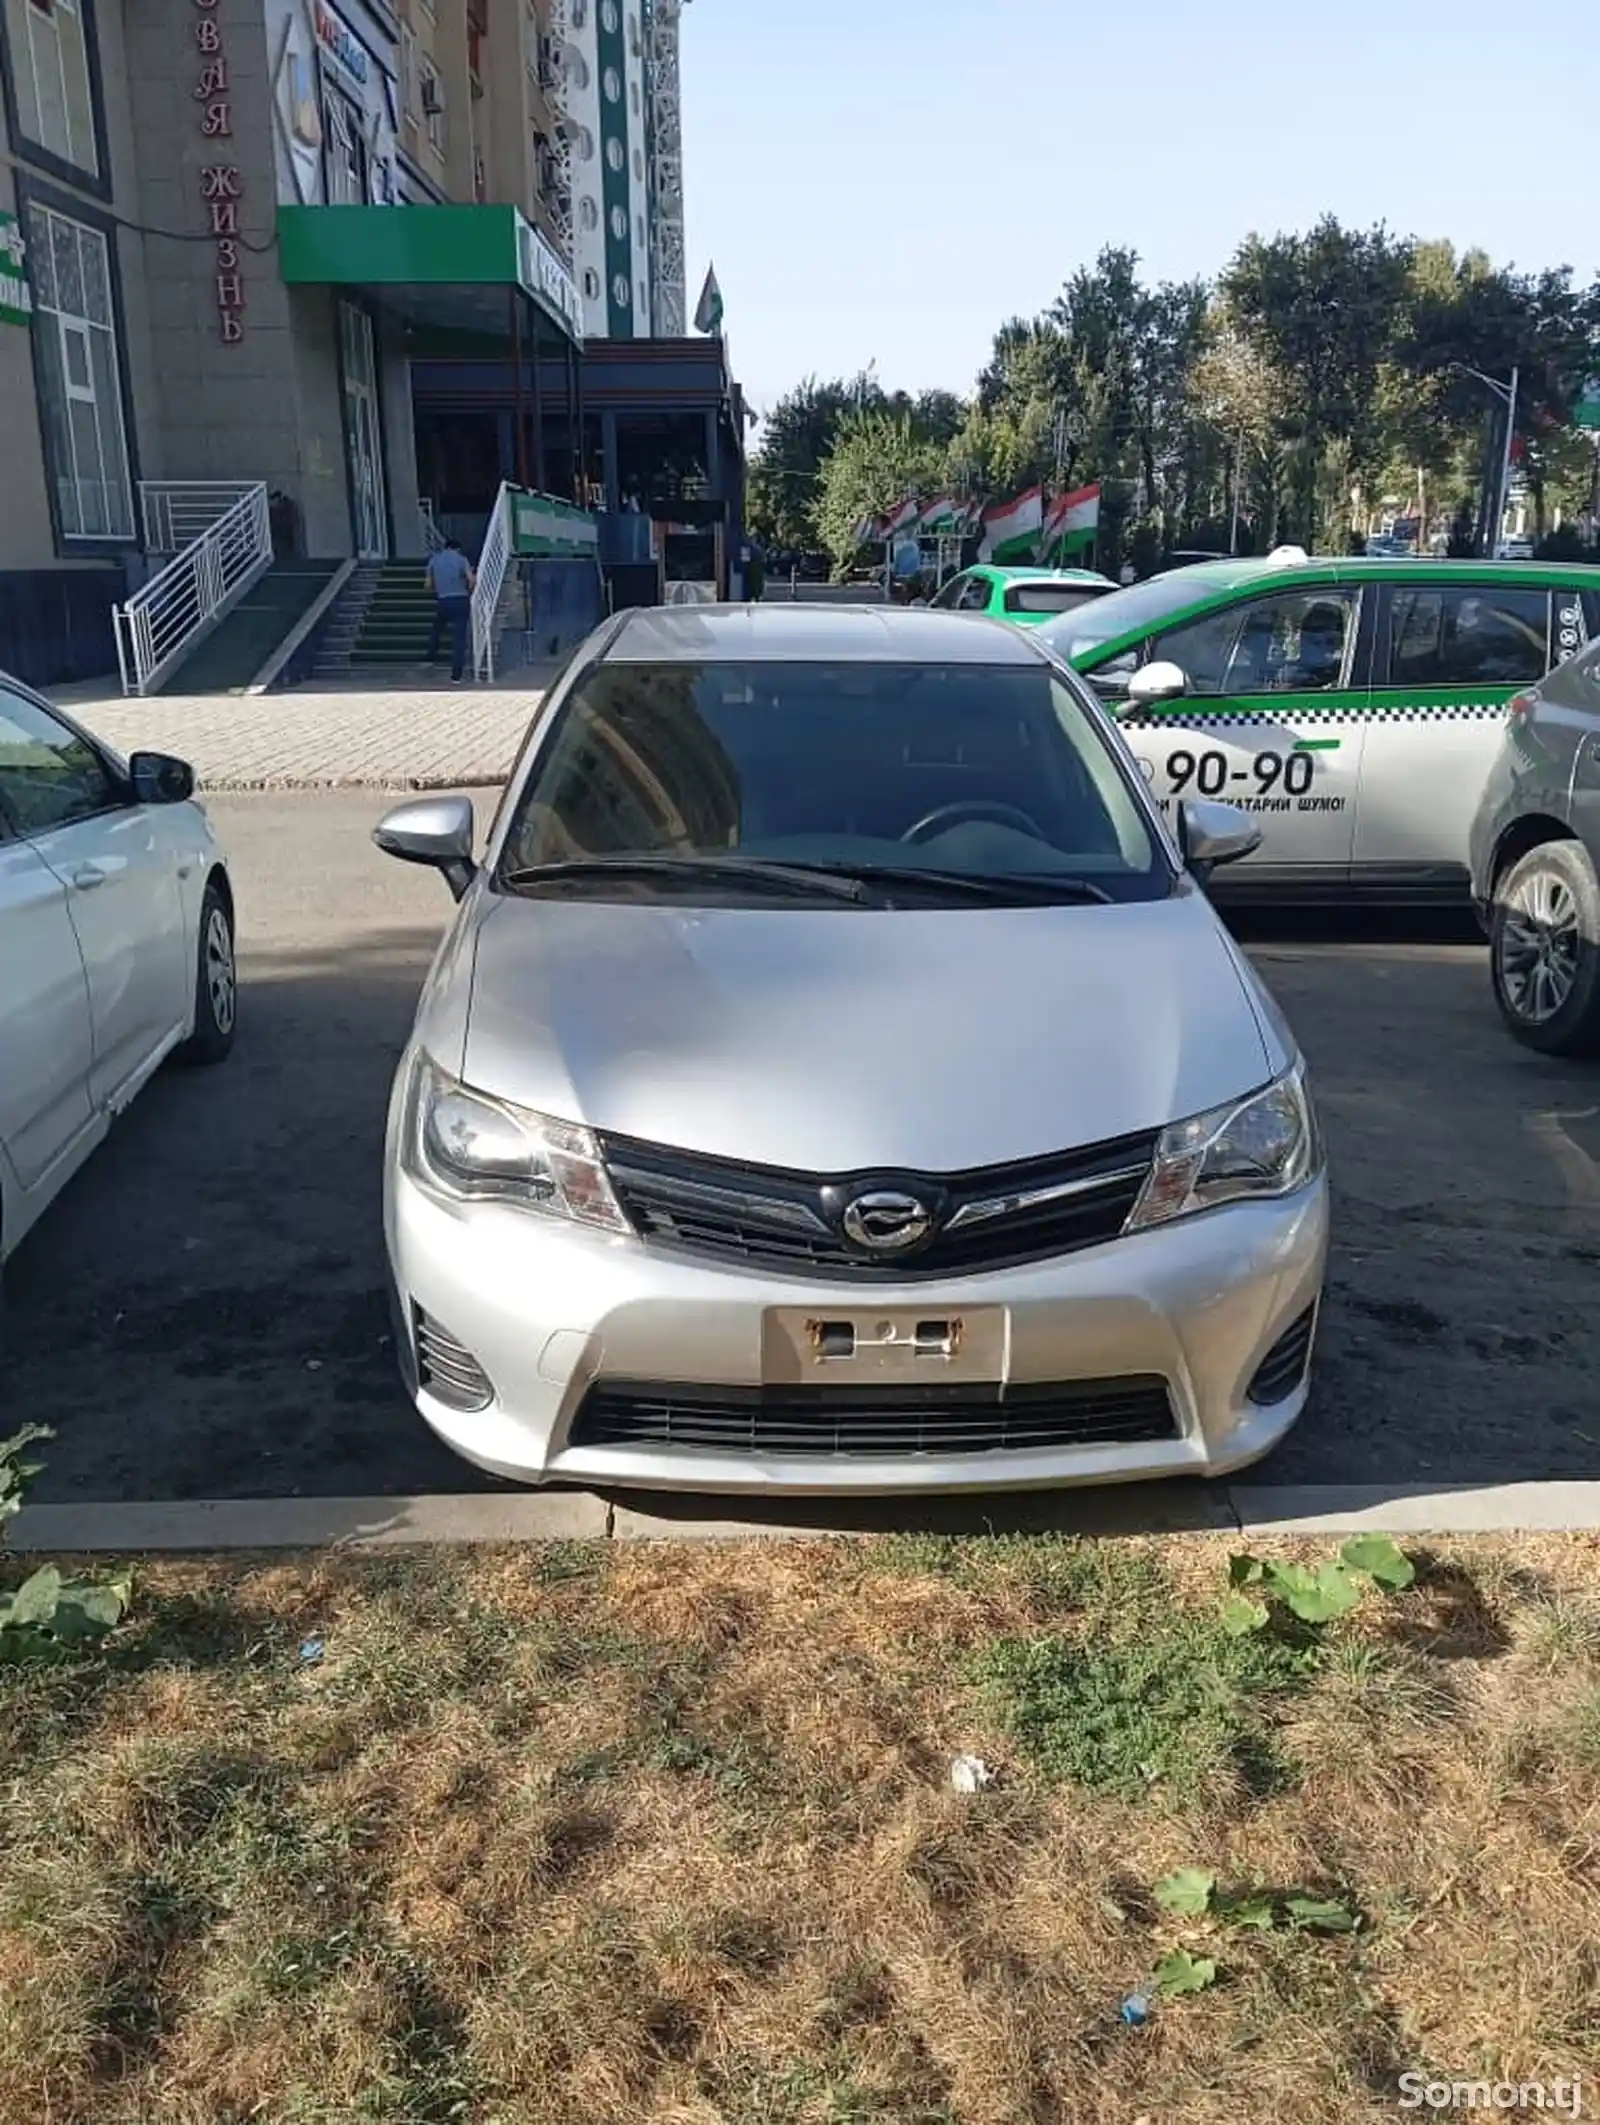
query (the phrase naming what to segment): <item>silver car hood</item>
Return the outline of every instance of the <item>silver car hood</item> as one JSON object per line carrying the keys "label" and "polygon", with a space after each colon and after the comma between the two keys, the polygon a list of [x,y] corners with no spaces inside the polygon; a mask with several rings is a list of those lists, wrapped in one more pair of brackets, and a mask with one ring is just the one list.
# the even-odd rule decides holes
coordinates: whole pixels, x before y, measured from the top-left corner
{"label": "silver car hood", "polygon": [[[1290,1060],[1262,993],[1202,894],[1186,891],[1161,902],[1111,906],[890,911],[630,905],[474,895],[449,973],[442,966],[418,1027],[424,1045],[471,1084],[521,1105],[613,1133],[760,1164],[823,1172],[886,1168],[945,1172],[1005,1162],[1157,1127],[1224,1102],[1265,1082]],[[470,962],[471,998],[462,1028],[459,991]]]}

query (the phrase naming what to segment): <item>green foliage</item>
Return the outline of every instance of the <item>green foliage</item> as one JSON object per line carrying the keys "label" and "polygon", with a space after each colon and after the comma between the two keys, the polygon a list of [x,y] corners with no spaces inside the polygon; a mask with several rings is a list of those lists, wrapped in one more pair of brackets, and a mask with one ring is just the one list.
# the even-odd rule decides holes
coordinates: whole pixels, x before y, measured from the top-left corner
{"label": "green foliage", "polygon": [[1166,1609],[1110,1611],[1086,1642],[1060,1636],[999,1642],[979,1662],[979,1679],[1008,1735],[1045,1779],[1135,1799],[1157,1785],[1193,1793],[1218,1776],[1233,1773],[1255,1788],[1283,1783],[1291,1774],[1275,1751],[1267,1720],[1275,1697],[1301,1687],[1314,1668],[1314,1655],[1273,1635],[1234,1635],[1169,1604]]}
{"label": "green foliage", "polygon": [[1240,1636],[1264,1630],[1272,1620],[1274,1603],[1301,1624],[1320,1628],[1355,1609],[1369,1584],[1388,1592],[1399,1592],[1414,1582],[1414,1566],[1388,1535],[1369,1534],[1351,1538],[1342,1546],[1338,1558],[1312,1568],[1297,1563],[1262,1559],[1246,1552],[1233,1556],[1229,1569],[1230,1591],[1221,1610],[1222,1627],[1231,1635]]}
{"label": "green foliage", "polygon": [[1246,239],[1215,283],[1145,283],[1135,251],[1112,245],[1069,275],[1046,312],[1002,324],[970,407],[946,393],[886,393],[872,377],[805,384],[775,409],[751,472],[751,522],[796,544],[819,520],[826,466],[852,412],[901,421],[937,455],[923,479],[962,494],[996,500],[1038,481],[1057,487],[1102,482],[1099,564],[1116,566],[1134,538],[1142,571],[1205,524],[1226,526],[1242,551],[1263,551],[1287,538],[1334,551],[1359,548],[1380,508],[1409,513],[1421,497],[1430,525],[1454,518],[1453,551],[1472,551],[1500,404],[1481,378],[1504,379],[1517,364],[1521,464],[1539,537],[1554,511],[1584,511],[1596,490],[1593,446],[1567,424],[1582,378],[1600,371],[1600,286],[1578,286],[1568,268],[1521,274],[1447,243],[1399,238],[1383,227],[1351,230],[1327,215],[1307,232]]}
{"label": "green foliage", "polygon": [[1241,1932],[1300,1931],[1334,1934],[1355,1932],[1362,1922],[1357,1908],[1345,1898],[1316,1895],[1303,1890],[1254,1887],[1232,1892],[1220,1891],[1216,1875],[1200,1868],[1183,1868],[1155,1883],[1152,1893],[1157,1905],[1175,1916],[1196,1921],[1205,1920]]}
{"label": "green foliage", "polygon": [[[66,1580],[56,1566],[46,1565],[36,1570],[11,1593],[0,1592],[0,1666],[53,1656],[112,1631],[126,1612],[132,1597],[132,1575],[129,1571],[103,1582]],[[54,1435],[48,1428],[30,1424],[0,1443],[0,1538],[20,1507],[27,1483],[44,1464],[23,1458],[29,1447]]]}
{"label": "green foliage", "polygon": [[909,415],[869,410],[848,413],[840,423],[834,446],[824,468],[813,520],[824,547],[838,564],[845,562],[855,550],[854,526],[862,515],[883,515],[907,495],[930,494],[942,471],[940,450],[917,431]]}
{"label": "green foliage", "polygon": [[1162,1998],[1169,1999],[1205,1990],[1215,1982],[1218,1970],[1215,1961],[1206,1957],[1196,1957],[1186,1950],[1176,1950],[1162,1957],[1155,1967],[1154,1975]]}

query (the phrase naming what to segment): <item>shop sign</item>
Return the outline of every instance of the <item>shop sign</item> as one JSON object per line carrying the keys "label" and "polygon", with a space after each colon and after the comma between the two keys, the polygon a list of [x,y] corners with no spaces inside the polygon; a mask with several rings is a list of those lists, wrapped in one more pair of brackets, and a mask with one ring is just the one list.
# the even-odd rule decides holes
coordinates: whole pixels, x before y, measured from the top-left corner
{"label": "shop sign", "polygon": [[0,211],[0,322],[25,326],[30,323],[33,309],[32,291],[26,270],[26,245],[18,219],[14,213]]}
{"label": "shop sign", "polygon": [[[199,168],[201,198],[209,217],[209,233],[215,242],[214,285],[220,337],[225,344],[238,344],[244,337],[239,203],[244,189],[238,166],[212,162]],[[194,42],[202,63],[191,94],[200,107],[200,135],[208,144],[232,138],[232,118],[228,63],[216,0],[194,0]]]}
{"label": "shop sign", "polygon": [[533,226],[518,216],[519,274],[525,289],[539,297],[552,312],[567,323],[574,337],[581,342],[583,335],[583,308],[576,282],[552,248]]}
{"label": "shop sign", "polygon": [[370,77],[368,55],[359,40],[338,15],[321,0],[317,0],[314,12],[315,29],[318,42],[350,79],[364,87]]}

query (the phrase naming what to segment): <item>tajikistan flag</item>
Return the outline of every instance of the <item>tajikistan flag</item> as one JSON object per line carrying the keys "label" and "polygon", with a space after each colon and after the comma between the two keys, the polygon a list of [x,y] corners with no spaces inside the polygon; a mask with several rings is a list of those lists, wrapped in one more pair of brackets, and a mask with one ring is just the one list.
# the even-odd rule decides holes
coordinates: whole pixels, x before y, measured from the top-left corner
{"label": "tajikistan flag", "polygon": [[1085,550],[1093,545],[1097,532],[1101,486],[1096,483],[1058,496],[1053,500],[1045,521],[1040,551],[1047,553],[1059,548],[1064,552]]}
{"label": "tajikistan flag", "polygon": [[920,507],[914,498],[906,498],[889,511],[884,519],[883,532],[886,539],[891,539],[917,521]]}
{"label": "tajikistan flag", "polygon": [[1031,560],[1043,523],[1043,488],[1035,485],[1006,502],[995,505],[985,512],[982,560],[999,563]]}
{"label": "tajikistan flag", "polygon": [[954,531],[956,523],[956,511],[953,499],[946,497],[930,503],[922,512],[917,529],[923,534],[930,536]]}

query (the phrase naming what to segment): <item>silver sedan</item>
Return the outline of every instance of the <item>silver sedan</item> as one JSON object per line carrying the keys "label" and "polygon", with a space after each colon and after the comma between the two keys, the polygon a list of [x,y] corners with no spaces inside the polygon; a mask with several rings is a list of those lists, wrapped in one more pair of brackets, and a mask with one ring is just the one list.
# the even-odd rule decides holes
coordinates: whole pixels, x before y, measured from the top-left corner
{"label": "silver sedan", "polygon": [[375,837],[390,855],[439,867],[458,900],[396,1078],[386,1152],[385,1218],[402,1366],[421,1415],[472,1463],[516,1479],[754,1492],[981,1490],[1233,1470],[1270,1450],[1303,1409],[1325,1266],[1328,1212],[1323,1156],[1301,1058],[1280,1014],[1218,921],[1202,888],[1208,869],[1254,846],[1255,824],[1222,804],[1182,806],[1171,839],[1121,739],[1086,687],[1016,632],[931,612],[781,606],[634,611],[607,623],[578,654],[543,706],[480,854],[464,799],[420,799],[389,815]]}

